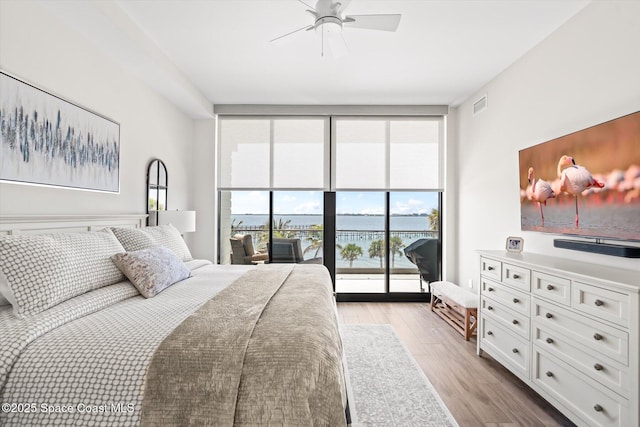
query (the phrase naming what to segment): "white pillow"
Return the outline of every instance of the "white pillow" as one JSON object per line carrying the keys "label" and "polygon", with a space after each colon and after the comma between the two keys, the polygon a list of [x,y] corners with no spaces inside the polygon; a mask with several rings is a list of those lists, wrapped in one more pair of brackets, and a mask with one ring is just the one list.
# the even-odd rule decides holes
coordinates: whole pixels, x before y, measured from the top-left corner
{"label": "white pillow", "polygon": [[124,280],[124,276],[110,260],[111,255],[125,250],[110,231],[87,233],[65,233],[41,235],[10,235],[0,236],[0,293],[12,304],[15,317],[23,318],[36,314],[80,294]]}
{"label": "white pillow", "polygon": [[140,228],[122,228],[112,227],[111,230],[116,236],[127,252],[135,251],[156,246],[162,246],[171,249],[181,261],[189,261],[193,259],[189,250],[178,230],[172,224]]}
{"label": "white pillow", "polygon": [[176,282],[183,280],[190,277],[190,271],[184,263],[178,259],[170,249],[159,246],[136,251],[116,254],[111,257],[111,259],[145,298],[149,298],[153,297]]}
{"label": "white pillow", "polygon": [[3,293],[3,286],[7,286],[7,290],[4,292],[9,292],[8,287],[8,285],[6,285],[7,282],[5,277],[1,270],[0,271],[0,306],[12,305],[11,304],[4,296]]}

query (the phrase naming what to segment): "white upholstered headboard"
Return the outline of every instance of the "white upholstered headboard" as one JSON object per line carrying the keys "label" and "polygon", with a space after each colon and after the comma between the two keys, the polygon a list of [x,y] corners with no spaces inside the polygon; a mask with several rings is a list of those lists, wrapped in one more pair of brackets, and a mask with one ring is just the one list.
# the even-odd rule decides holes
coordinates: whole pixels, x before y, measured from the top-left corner
{"label": "white upholstered headboard", "polygon": [[112,226],[117,227],[133,227],[137,228],[145,226],[147,214],[127,214],[123,215],[32,215],[0,216],[0,235],[13,234],[35,234],[65,232],[80,232],[97,231],[106,227]]}

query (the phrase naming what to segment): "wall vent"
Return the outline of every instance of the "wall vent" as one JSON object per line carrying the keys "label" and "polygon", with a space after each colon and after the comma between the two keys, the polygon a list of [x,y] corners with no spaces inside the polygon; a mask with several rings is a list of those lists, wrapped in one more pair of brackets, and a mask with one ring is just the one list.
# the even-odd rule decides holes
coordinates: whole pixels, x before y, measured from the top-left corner
{"label": "wall vent", "polygon": [[483,111],[487,109],[487,96],[486,94],[474,102],[473,107],[473,115],[475,116]]}

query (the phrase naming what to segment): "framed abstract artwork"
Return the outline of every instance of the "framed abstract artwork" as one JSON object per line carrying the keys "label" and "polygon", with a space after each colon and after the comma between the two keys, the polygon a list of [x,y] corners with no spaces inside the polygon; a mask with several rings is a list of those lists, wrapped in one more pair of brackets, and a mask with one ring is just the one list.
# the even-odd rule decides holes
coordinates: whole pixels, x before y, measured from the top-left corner
{"label": "framed abstract artwork", "polygon": [[120,125],[105,117],[47,92],[8,74],[0,71],[0,182],[51,186],[119,193],[120,134]]}

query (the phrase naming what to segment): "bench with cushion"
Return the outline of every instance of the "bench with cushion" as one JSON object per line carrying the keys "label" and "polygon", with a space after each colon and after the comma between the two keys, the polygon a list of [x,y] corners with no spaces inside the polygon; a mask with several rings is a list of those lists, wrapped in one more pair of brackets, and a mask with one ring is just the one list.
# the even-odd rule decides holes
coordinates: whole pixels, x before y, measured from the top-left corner
{"label": "bench with cushion", "polygon": [[465,337],[467,341],[473,334],[477,326],[477,315],[478,299],[477,295],[450,282],[442,281],[430,283],[431,291],[431,310],[446,321]]}

